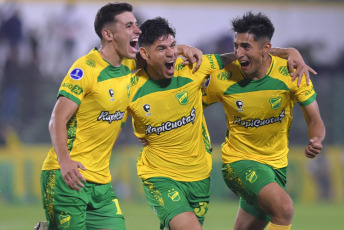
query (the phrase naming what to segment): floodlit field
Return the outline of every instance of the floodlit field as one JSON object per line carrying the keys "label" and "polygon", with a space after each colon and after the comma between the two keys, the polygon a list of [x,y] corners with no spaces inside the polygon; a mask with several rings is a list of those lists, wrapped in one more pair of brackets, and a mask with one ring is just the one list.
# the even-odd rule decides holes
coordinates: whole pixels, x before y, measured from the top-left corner
{"label": "floodlit field", "polygon": [[[313,204],[295,203],[295,215],[292,230],[339,230],[343,229],[343,223],[344,216],[343,212],[344,208],[344,204],[325,203],[319,204]],[[13,230],[23,230],[32,229],[36,222],[44,219],[44,212],[39,204],[25,206],[21,205],[5,204],[1,201],[0,206],[0,229]],[[127,230],[159,230],[159,224],[158,220],[147,204],[143,202],[138,204],[135,204],[131,202],[122,202],[121,207],[126,217]],[[237,207],[237,203],[228,201],[224,202],[214,201],[211,204],[203,229],[206,230],[228,230],[232,229],[233,223],[236,213]]]}

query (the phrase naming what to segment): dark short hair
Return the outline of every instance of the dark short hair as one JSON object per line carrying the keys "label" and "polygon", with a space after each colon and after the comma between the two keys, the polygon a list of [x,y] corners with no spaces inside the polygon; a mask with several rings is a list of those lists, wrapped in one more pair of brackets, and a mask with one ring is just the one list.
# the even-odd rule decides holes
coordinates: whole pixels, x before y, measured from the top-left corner
{"label": "dark short hair", "polygon": [[98,11],[95,18],[94,25],[95,31],[99,38],[102,39],[102,31],[105,25],[112,22],[116,22],[115,19],[116,16],[124,12],[132,12],[133,8],[131,4],[127,3],[108,3],[98,10]]}
{"label": "dark short hair", "polygon": [[173,35],[175,38],[176,31],[171,27],[166,19],[160,17],[156,17],[156,18],[145,21],[140,27],[140,29],[142,32],[139,37],[138,44],[139,42],[139,46],[146,45],[152,45],[156,40],[162,36],[164,36]]}
{"label": "dark short hair", "polygon": [[241,17],[238,17],[232,20],[232,24],[234,32],[239,33],[246,33],[253,34],[254,36],[255,41],[256,41],[262,38],[267,38],[271,41],[274,31],[274,27],[270,19],[265,15],[260,12],[256,14],[255,14],[250,11],[246,13]]}

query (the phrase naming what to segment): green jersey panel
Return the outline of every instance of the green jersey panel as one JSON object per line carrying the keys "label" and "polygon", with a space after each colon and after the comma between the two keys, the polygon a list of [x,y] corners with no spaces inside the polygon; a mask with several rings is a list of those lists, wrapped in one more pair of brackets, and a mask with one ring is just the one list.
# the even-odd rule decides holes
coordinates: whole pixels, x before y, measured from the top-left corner
{"label": "green jersey panel", "polygon": [[203,102],[208,105],[218,102],[222,102],[226,115],[228,131],[229,131],[222,149],[224,163],[231,163],[240,160],[246,159],[253,160],[279,168],[287,167],[288,139],[289,131],[292,120],[292,111],[295,103],[305,106],[313,102],[316,95],[312,84],[308,85],[306,83],[305,77],[303,77],[301,86],[297,88],[297,82],[292,82],[287,67],[287,60],[272,56],[272,60],[270,68],[266,76],[258,80],[253,80],[246,78],[242,72],[238,61],[231,63],[222,70],[211,74],[209,86],[204,90]]}
{"label": "green jersey panel", "polygon": [[137,164],[138,176],[143,179],[147,179],[153,177],[167,177],[179,181],[197,181],[209,177],[212,164],[210,152],[210,141],[207,128],[203,114],[202,98],[201,87],[209,74],[221,67],[223,61],[218,61],[217,55],[204,55],[202,64],[198,72],[192,73],[193,66],[183,66],[181,57],[176,60],[174,77],[170,80],[166,79],[158,81],[151,79],[147,74],[143,68],[132,77],[130,88],[130,102],[129,111],[132,115],[133,121],[134,132],[137,137],[147,139],[149,144],[143,148]]}
{"label": "green jersey panel", "polygon": [[[80,106],[67,124],[68,146],[69,154],[74,161],[79,161],[85,166],[87,170],[81,172],[87,181],[104,184],[111,182],[111,177],[109,169],[109,162],[113,145],[121,130],[123,124],[127,118],[127,114],[126,110],[129,103],[127,91],[127,86],[129,82],[131,73],[136,64],[134,60],[125,59],[121,67],[115,67],[104,60],[95,48],[88,54],[82,57],[75,62],[64,79],[61,85],[58,93],[58,97],[63,96],[68,98]],[[59,169],[56,152],[52,147],[43,165],[43,170]]]}

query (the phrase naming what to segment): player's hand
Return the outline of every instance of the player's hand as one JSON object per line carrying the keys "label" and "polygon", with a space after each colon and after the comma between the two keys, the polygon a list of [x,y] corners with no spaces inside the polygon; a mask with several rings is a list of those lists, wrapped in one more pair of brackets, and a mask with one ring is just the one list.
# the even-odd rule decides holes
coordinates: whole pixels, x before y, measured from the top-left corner
{"label": "player's hand", "polygon": [[194,64],[196,61],[197,63],[195,67],[194,66],[193,72],[196,72],[199,68],[202,62],[202,58],[203,52],[197,48],[185,45],[179,45],[178,44],[177,49],[179,55],[183,55],[186,58],[182,64],[185,65]]}
{"label": "player's hand", "polygon": [[138,138],[139,142],[144,146],[148,145],[148,141],[144,138]]}
{"label": "player's hand", "polygon": [[320,152],[322,149],[322,144],[319,138],[315,137],[311,139],[310,139],[308,144],[305,149],[305,156],[312,159],[316,157]]}
{"label": "player's hand", "polygon": [[81,190],[80,187],[83,188],[84,186],[85,185],[81,182],[86,182],[86,180],[83,176],[79,171],[78,169],[86,170],[86,168],[79,162],[69,159],[62,162],[58,162],[60,163],[60,168],[62,176],[65,182],[71,189],[79,191]]}
{"label": "player's hand", "polygon": [[[298,50],[293,48],[289,48],[288,51],[288,68],[289,72],[292,77],[292,81],[294,81],[297,77],[298,79],[298,84],[296,85],[300,86],[303,75],[305,75],[307,84],[308,86],[310,83],[310,79],[309,72],[313,73],[315,76],[317,73],[317,72],[307,65],[305,63],[301,55]],[[295,73],[294,71],[295,68]]]}

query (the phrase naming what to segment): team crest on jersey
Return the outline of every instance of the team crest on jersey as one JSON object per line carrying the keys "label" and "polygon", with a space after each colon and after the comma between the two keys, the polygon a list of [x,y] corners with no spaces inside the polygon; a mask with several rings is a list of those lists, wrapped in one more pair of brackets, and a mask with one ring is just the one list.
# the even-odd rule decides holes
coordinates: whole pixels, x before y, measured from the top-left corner
{"label": "team crest on jersey", "polygon": [[257,179],[258,177],[255,171],[253,171],[249,170],[246,174],[246,181],[247,179],[250,183],[254,183]]}
{"label": "team crest on jersey", "polygon": [[168,197],[171,198],[172,201],[179,201],[180,199],[179,193],[178,191],[174,191],[174,189],[168,191],[169,193],[168,192]]}
{"label": "team crest on jersey", "polygon": [[176,97],[181,105],[186,105],[188,102],[188,92],[184,91],[182,93],[178,93],[177,92]]}
{"label": "team crest on jersey", "polygon": [[287,76],[289,75],[289,71],[287,67],[288,66],[281,66],[279,69],[279,71],[282,75]]}
{"label": "team crest on jersey", "polygon": [[223,81],[228,80],[231,78],[232,74],[231,72],[222,72],[218,74],[217,77],[218,79]]}
{"label": "team crest on jersey", "polygon": [[64,228],[68,228],[70,225],[71,216],[67,214],[60,214],[59,217],[60,225]]}
{"label": "team crest on jersey", "polygon": [[236,111],[240,112],[243,112],[245,110],[242,109],[243,105],[243,102],[241,100],[237,100],[236,103],[237,108],[238,106],[238,110]]}
{"label": "team crest on jersey", "polygon": [[269,103],[270,101],[271,107],[271,108],[275,110],[279,108],[281,104],[282,98],[283,97],[278,97],[276,98],[270,98]]}
{"label": "team crest on jersey", "polygon": [[83,70],[79,68],[77,68],[73,69],[70,73],[70,77],[75,80],[80,80],[83,76],[84,75]]}
{"label": "team crest on jersey", "polygon": [[113,89],[109,89],[108,91],[111,98],[110,97],[110,101],[114,101],[114,90]]}

